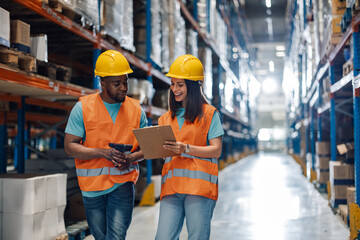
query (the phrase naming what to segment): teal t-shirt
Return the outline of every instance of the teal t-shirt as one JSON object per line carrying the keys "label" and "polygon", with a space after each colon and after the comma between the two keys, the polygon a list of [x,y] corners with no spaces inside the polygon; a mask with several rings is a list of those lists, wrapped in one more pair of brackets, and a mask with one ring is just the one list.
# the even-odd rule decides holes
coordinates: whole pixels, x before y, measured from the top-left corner
{"label": "teal t-shirt", "polygon": [[[219,115],[220,114],[216,111],[215,111],[212,119],[208,134],[207,139],[207,145],[209,145],[209,140],[219,137],[224,135],[224,131],[222,127],[221,121]],[[184,115],[185,113],[185,108],[179,108],[176,115],[177,116],[177,120],[179,125],[179,129],[181,129],[185,121]]]}
{"label": "teal t-shirt", "polygon": [[[74,135],[80,137],[85,141],[86,137],[84,124],[83,117],[82,106],[80,101],[75,104],[70,114],[66,128],[65,133]],[[103,101],[104,104],[110,115],[112,119],[114,124],[118,113],[121,107],[121,103],[110,104]],[[103,195],[111,192],[121,185],[117,183],[112,187],[103,191],[82,191],[82,195],[88,197],[95,197]],[[146,115],[143,109],[141,109],[140,129],[147,126],[147,120]]]}

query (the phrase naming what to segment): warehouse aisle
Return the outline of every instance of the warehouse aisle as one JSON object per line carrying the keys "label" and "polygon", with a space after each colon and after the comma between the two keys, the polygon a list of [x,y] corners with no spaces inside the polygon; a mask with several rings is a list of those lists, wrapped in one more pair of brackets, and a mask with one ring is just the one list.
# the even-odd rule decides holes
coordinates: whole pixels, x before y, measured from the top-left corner
{"label": "warehouse aisle", "polygon": [[[327,202],[302,175],[300,168],[288,155],[271,153],[267,154],[261,153],[246,158],[226,168],[220,172],[219,181],[219,199],[213,216],[211,240],[253,240],[257,239],[296,240],[322,239],[331,240],[346,240],[350,233],[339,218],[332,213],[331,209],[327,206]],[[128,233],[128,240],[154,239],[158,216],[159,202],[153,207],[135,209],[133,220]],[[186,228],[181,235],[180,239],[187,239]]]}

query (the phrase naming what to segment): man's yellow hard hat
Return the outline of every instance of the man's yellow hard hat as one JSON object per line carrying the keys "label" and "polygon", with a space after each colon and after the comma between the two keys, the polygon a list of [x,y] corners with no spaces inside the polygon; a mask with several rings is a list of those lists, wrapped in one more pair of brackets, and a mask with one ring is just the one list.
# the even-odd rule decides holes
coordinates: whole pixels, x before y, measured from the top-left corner
{"label": "man's yellow hard hat", "polygon": [[185,79],[195,81],[204,81],[203,65],[202,64],[200,60],[194,56],[189,54],[179,56],[173,63],[170,67],[170,69],[166,76],[181,79]]}
{"label": "man's yellow hard hat", "polygon": [[95,76],[105,77],[110,76],[118,76],[128,74],[133,72],[133,70],[131,69],[127,60],[121,53],[115,50],[108,50],[104,52],[98,57],[98,58],[96,62],[95,69],[94,74],[95,72]]}

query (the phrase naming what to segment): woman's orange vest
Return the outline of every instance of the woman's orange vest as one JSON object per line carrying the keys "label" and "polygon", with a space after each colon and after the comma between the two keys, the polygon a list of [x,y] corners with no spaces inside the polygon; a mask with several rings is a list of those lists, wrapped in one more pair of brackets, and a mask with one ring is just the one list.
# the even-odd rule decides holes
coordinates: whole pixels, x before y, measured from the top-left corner
{"label": "woman's orange vest", "polygon": [[[164,196],[177,193],[184,194],[200,195],[217,201],[218,195],[218,162],[217,158],[205,158],[195,157],[185,153],[180,156],[177,156],[166,158],[162,171],[162,175],[161,200]],[[177,118],[171,119],[171,115],[170,111],[161,116],[158,121],[159,125],[171,125],[177,141],[187,144],[197,146],[207,146],[207,138],[214,112],[216,109],[210,105],[204,103],[203,108],[204,115],[199,122],[198,119],[192,124],[185,121],[180,131]]]}
{"label": "woman's orange vest", "polygon": [[[132,152],[139,146],[132,131],[140,127],[141,109],[139,102],[133,98],[126,97],[119,110],[114,124],[111,117],[106,108],[98,92],[81,98],[80,99],[82,106],[86,138],[82,143],[85,147],[94,148],[109,148],[108,143],[133,144]],[[139,168],[137,163],[132,164],[128,170],[120,171],[114,167],[113,163],[103,158],[85,160],[75,159],[76,168],[80,189],[84,191],[101,191],[111,188],[116,183],[132,182],[136,183],[139,175]]]}

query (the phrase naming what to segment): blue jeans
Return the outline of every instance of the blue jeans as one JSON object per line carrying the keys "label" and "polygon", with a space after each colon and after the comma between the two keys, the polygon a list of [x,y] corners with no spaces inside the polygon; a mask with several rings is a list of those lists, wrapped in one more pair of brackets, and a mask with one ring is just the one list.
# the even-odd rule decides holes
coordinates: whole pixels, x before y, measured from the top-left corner
{"label": "blue jeans", "polygon": [[188,240],[209,240],[210,234],[211,220],[216,203],[216,201],[205,197],[193,195],[181,194],[167,195],[161,200],[160,207],[160,213],[158,227],[155,240],[178,240],[183,226],[184,218],[186,218],[186,224],[188,232]]}
{"label": "blue jeans", "polygon": [[125,239],[127,230],[131,222],[135,196],[134,195],[134,185],[131,181],[120,186],[115,190],[107,194],[96,197],[87,197],[83,196],[84,206],[88,224],[92,234],[96,240],[121,240]]}

